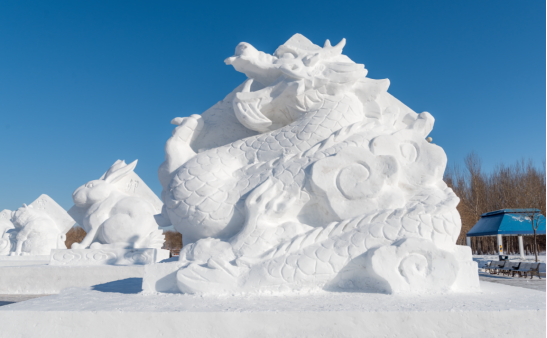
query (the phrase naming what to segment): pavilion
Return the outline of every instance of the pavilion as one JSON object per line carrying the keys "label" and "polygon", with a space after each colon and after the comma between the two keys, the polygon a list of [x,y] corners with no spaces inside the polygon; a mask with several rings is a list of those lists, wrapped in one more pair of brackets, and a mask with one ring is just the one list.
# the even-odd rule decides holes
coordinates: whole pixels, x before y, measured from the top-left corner
{"label": "pavilion", "polygon": [[470,237],[493,236],[497,236],[497,242],[500,256],[504,254],[502,236],[518,236],[519,249],[521,258],[524,258],[523,240],[522,236],[527,235],[533,235],[534,233],[529,216],[533,213],[539,216],[539,224],[536,235],[546,235],[546,230],[545,217],[541,215],[539,209],[503,209],[482,214],[480,219],[467,234],[467,244],[471,246]]}

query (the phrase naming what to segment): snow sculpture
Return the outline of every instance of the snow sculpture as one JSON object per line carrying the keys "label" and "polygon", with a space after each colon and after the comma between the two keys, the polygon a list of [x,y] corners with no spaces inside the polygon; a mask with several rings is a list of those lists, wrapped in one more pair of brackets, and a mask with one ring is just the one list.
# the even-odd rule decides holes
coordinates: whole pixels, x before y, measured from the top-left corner
{"label": "snow sculpture", "polygon": [[478,289],[478,276],[468,248],[455,245],[462,224],[456,208],[459,200],[442,179],[447,160],[443,149],[426,141],[435,121],[428,112],[417,114],[388,93],[389,81],[368,79],[364,65],[355,63],[342,53],[345,39],[333,47],[327,39],[322,49],[297,33],[271,55],[259,51],[244,41],[238,45],[234,56],[224,61],[249,78],[230,95],[203,114],[172,120],[176,127],[166,145],[166,159],[159,169],[159,178],[163,188],[164,214],[182,235],[185,246],[181,252],[176,281],[179,291],[186,293],[215,293],[269,290],[279,291],[314,288],[367,290],[385,292],[468,291]]}
{"label": "snow sculpture", "polygon": [[14,233],[16,232],[13,224],[11,221],[12,211],[6,209],[0,212],[0,255],[4,256],[5,255],[9,255],[10,251],[14,251],[15,238]]}
{"label": "snow sculpture", "polygon": [[0,214],[0,255],[20,256],[23,255],[49,255],[51,251],[57,249],[66,249],[65,243],[67,231],[73,226],[75,222],[67,213],[63,208],[47,195],[43,194],[39,198],[29,205],[24,204],[23,206],[15,211],[4,210]]}
{"label": "snow sculpture", "polygon": [[100,179],[91,181],[75,190],[73,194],[74,206],[68,211],[83,228],[88,233],[81,243],[74,243],[71,249],[84,249],[88,248],[95,249],[120,249],[151,248],[160,249],[164,242],[163,230],[159,230],[155,215],[161,211],[161,202],[133,171],[137,164],[137,160],[129,164],[124,161],[117,160]]}

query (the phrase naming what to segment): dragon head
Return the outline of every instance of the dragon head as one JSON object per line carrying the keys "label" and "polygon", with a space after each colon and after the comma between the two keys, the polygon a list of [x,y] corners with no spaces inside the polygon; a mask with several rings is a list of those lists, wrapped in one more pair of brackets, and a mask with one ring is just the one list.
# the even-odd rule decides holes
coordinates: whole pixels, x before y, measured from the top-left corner
{"label": "dragon head", "polygon": [[312,107],[305,101],[314,101],[313,97],[317,98],[317,93],[331,95],[336,95],[346,91],[360,79],[366,77],[367,71],[362,64],[356,64],[341,52],[346,43],[345,39],[333,47],[328,39],[322,47],[317,46],[300,34],[296,34],[284,44],[279,47],[272,55],[259,51],[248,43],[242,42],[236,48],[235,55],[226,59],[225,63],[233,66],[236,70],[245,74],[249,78],[244,85],[242,91],[237,93],[233,103],[236,116],[243,125],[250,129],[262,132],[274,130],[295,120]]}

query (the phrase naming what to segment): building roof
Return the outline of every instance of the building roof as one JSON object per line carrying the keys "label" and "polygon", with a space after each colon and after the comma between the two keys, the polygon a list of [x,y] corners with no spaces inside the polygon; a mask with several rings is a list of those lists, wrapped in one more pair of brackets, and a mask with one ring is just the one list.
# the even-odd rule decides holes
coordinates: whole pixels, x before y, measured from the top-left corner
{"label": "building roof", "polygon": [[540,209],[503,209],[495,211],[482,214],[481,218],[467,234],[467,237],[503,235],[533,235],[533,230],[531,222],[528,216],[531,212],[534,212],[540,216],[539,226],[536,232],[536,234],[546,235],[546,230],[545,217],[539,213]]}

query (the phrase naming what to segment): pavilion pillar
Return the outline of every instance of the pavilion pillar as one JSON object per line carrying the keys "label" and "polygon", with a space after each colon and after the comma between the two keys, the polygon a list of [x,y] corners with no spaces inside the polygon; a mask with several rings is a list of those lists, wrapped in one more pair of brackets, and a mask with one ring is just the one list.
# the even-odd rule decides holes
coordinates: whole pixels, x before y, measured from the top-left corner
{"label": "pavilion pillar", "polygon": [[497,237],[498,251],[500,256],[502,256],[504,251],[503,248],[503,244],[502,235],[498,234]]}
{"label": "pavilion pillar", "polygon": [[525,257],[524,253],[523,236],[518,236],[519,250],[521,259],[524,259]]}
{"label": "pavilion pillar", "polygon": [[467,246],[472,247],[471,242],[471,238],[470,237],[466,237],[467,241]]}

